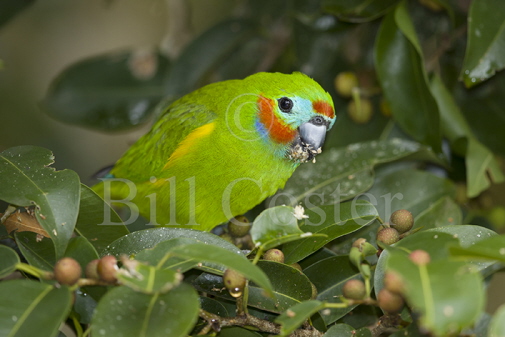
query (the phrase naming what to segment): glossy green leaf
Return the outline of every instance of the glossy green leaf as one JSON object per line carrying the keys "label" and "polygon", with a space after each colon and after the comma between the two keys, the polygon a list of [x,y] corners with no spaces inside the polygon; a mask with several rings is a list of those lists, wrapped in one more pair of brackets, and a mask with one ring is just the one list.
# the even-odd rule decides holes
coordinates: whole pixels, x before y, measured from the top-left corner
{"label": "glossy green leaf", "polygon": [[488,236],[485,240],[478,241],[471,245],[465,247],[461,246],[454,246],[450,248],[450,251],[453,256],[462,257],[468,259],[478,259],[498,261],[505,264],[505,236],[501,235],[497,235],[489,236],[485,234],[481,234],[481,236]]}
{"label": "glossy green leaf", "polygon": [[175,98],[183,95],[195,89],[202,84],[202,80],[215,65],[224,58],[240,44],[255,33],[254,25],[247,21],[238,19],[234,19],[221,22],[212,27],[196,38],[185,48],[174,63],[169,73],[164,86],[167,88],[165,94],[170,98]]}
{"label": "glossy green leaf", "polygon": [[[85,185],[81,184],[81,198],[79,208],[79,213],[76,224],[75,231],[81,236],[86,237],[99,253],[109,244],[123,236],[129,233],[128,229],[123,224],[121,219],[114,210],[99,197],[95,192]],[[110,219],[104,219],[104,214],[108,214]]]}
{"label": "glossy green leaf", "polygon": [[408,209],[415,217],[441,198],[447,196],[455,196],[455,186],[453,182],[447,179],[436,176],[428,172],[424,171],[409,169],[403,169],[396,171],[381,171],[377,176],[374,186],[360,198],[368,200],[375,205],[380,217],[385,220],[389,219],[392,212],[399,209]]}
{"label": "glossy green leaf", "polygon": [[[346,255],[326,258],[304,269],[304,272],[314,285],[318,291],[317,300],[332,303],[340,302],[339,297],[342,296],[342,287],[349,279],[361,278],[359,270],[351,263],[348,256]],[[341,308],[337,309],[331,308],[320,314],[327,325],[331,324],[351,311],[357,305],[353,305],[346,308]]]}
{"label": "glossy green leaf", "polygon": [[175,246],[198,242],[196,239],[181,237],[180,238],[172,239],[158,243],[155,247],[146,249],[136,254],[134,259],[160,268],[168,268],[180,272],[184,272],[194,267],[198,264],[198,260],[176,257],[177,256],[169,257],[167,255],[171,249]]}
{"label": "glossy green leaf", "polygon": [[372,337],[372,333],[371,333],[370,329],[366,328],[359,328],[361,329],[357,329],[355,333],[355,337]]}
{"label": "glossy green leaf", "polygon": [[403,278],[406,288],[405,297],[410,305],[420,316],[420,326],[438,336],[446,336],[456,333],[461,329],[472,325],[480,315],[483,309],[485,296],[482,280],[480,274],[468,267],[465,263],[445,260],[433,261],[426,265],[416,265],[408,257],[406,253],[399,251],[391,252],[388,262],[388,267],[398,273]]}
{"label": "glossy green leaf", "polygon": [[182,228],[177,228],[159,227],[161,228],[156,228],[137,231],[121,237],[113,242],[102,251],[101,255],[111,255],[120,256],[121,254],[134,255],[143,250],[155,247],[155,246],[161,242],[177,238],[190,238],[211,245],[217,246],[226,249],[231,252],[240,253],[240,250],[235,246],[229,242],[211,233],[202,231]]}
{"label": "glossy green leaf", "polygon": [[461,207],[455,203],[450,197],[444,196],[435,202],[415,217],[414,228],[420,228],[425,229],[441,227],[449,225],[458,225],[463,223]]}
{"label": "glossy green leaf", "polygon": [[290,264],[298,261],[315,252],[321,248],[326,244],[337,238],[355,231],[374,222],[378,216],[377,210],[369,202],[362,200],[339,204],[319,207],[306,210],[307,219],[305,219],[300,229],[305,232],[310,232],[316,234],[323,234],[327,235],[326,237],[314,236],[306,238],[283,245],[283,251],[285,255],[285,263]]}
{"label": "glossy green leaf", "polygon": [[[267,250],[285,243],[294,241],[309,237],[314,237],[313,233],[307,233],[300,230],[296,216],[296,211],[293,207],[285,206],[278,206],[264,210],[255,220],[250,232],[253,241],[256,247],[260,247],[264,250]],[[315,235],[323,238],[327,235]]]}
{"label": "glossy green leaf", "polygon": [[191,244],[181,245],[173,247],[170,251],[171,254],[184,258],[194,259],[200,262],[208,262],[220,264],[227,268],[235,270],[243,275],[248,279],[254,282],[266,291],[271,294],[272,290],[272,286],[268,278],[257,266],[252,264],[247,258],[239,253],[233,253],[226,249],[217,246],[200,243],[195,243]]}
{"label": "glossy green leaf", "polygon": [[16,270],[16,265],[20,262],[18,254],[11,248],[4,245],[0,245],[0,279],[5,277],[9,275]]}
{"label": "glossy green leaf", "polygon": [[[263,289],[259,287],[253,282],[249,283],[248,305],[255,308],[276,313],[281,313],[297,303],[310,299],[312,294],[312,288],[309,279],[297,269],[287,265],[271,261],[260,260],[257,265],[267,275],[271,282],[273,291],[273,297],[267,297]],[[224,287],[221,276],[204,273],[197,278],[194,282],[195,287],[200,290],[225,299],[235,300]]]}
{"label": "glossy green leaf", "polygon": [[[122,237],[110,244],[102,253],[103,256],[109,254],[119,256],[122,254],[130,255],[134,255],[146,249],[152,248],[162,242],[173,239],[186,238],[214,246],[220,247],[237,254],[243,254],[238,248],[229,242],[212,233],[189,229],[179,228],[172,228],[162,227],[137,231]],[[208,262],[203,262],[200,269],[214,273],[221,273],[225,268],[220,264]],[[192,258],[185,258],[170,256],[167,263],[186,260],[189,264],[184,264],[184,269],[193,264],[188,261]],[[167,247],[172,245],[167,243]],[[163,249],[163,244],[160,249]]]}
{"label": "glossy green leaf", "polygon": [[53,240],[57,257],[62,257],[74,229],[78,213],[80,190],[79,176],[70,170],[57,171],[49,166],[54,163],[54,158],[50,150],[33,146],[19,146],[3,151],[0,155],[0,184],[2,188],[0,192],[0,200],[19,206],[36,206],[34,212],[43,229],[50,235]]}
{"label": "glossy green leaf", "polygon": [[238,327],[225,327],[215,336],[218,337],[238,337],[236,336],[245,337],[262,337],[262,335],[258,333],[244,328]]}
{"label": "glossy green leaf", "polygon": [[182,275],[171,269],[161,269],[154,266],[150,266],[142,263],[135,263],[135,267],[129,268],[127,272],[126,269],[120,269],[117,278],[120,283],[138,292],[148,294],[165,293],[169,291],[180,284],[182,277]]}
{"label": "glossy green leaf", "polygon": [[317,251],[311,255],[298,262],[302,268],[304,270],[310,266],[324,259],[331,257],[337,256],[338,254],[327,248],[323,247],[323,248]]}
{"label": "glossy green leaf", "polygon": [[38,237],[36,233],[26,231],[24,232],[16,232],[14,235],[16,242],[22,254],[29,264],[43,270],[52,271],[56,260],[54,249],[54,246],[50,238]]}
{"label": "glossy green leaf", "polygon": [[91,296],[88,293],[84,292],[82,288],[76,290],[75,295],[75,302],[73,306],[73,309],[79,318],[79,322],[85,324],[90,324],[95,310],[97,305],[97,301]]}
{"label": "glossy green leaf", "polygon": [[442,122],[442,130],[449,140],[456,153],[465,156],[467,176],[466,178],[468,189],[467,191],[468,197],[475,197],[488,188],[492,182],[498,183],[504,180],[499,164],[493,153],[476,138],[453,98],[439,76],[434,76],[431,82],[431,90],[438,104]]}
{"label": "glossy green leaf", "polygon": [[302,324],[314,314],[323,308],[324,308],[324,303],[320,301],[314,300],[309,300],[297,304],[291,307],[285,312],[280,315],[275,321],[276,323],[281,324],[281,330],[279,336],[287,336],[302,325]]}
{"label": "glossy green leaf", "polygon": [[8,22],[14,17],[32,5],[36,0],[4,0],[2,3],[2,9],[0,12],[0,27]]}
{"label": "glossy green leaf", "polygon": [[236,311],[236,306],[230,305],[234,308],[231,310],[231,314],[225,305],[221,302],[209,297],[204,296],[200,296],[200,307],[204,310],[213,313],[222,317],[226,317],[235,316],[232,314]]}
{"label": "glossy green leaf", "polygon": [[460,76],[467,87],[471,87],[491,77],[498,71],[505,67],[505,61],[503,57],[505,50],[505,3],[500,0],[481,0],[472,2],[468,18],[468,42],[464,61]]}
{"label": "glossy green leaf", "polygon": [[56,288],[51,285],[45,284],[30,280],[12,280],[0,282],[0,298],[2,298],[0,305],[0,335],[12,337],[39,336],[56,336],[60,324],[64,322],[70,310],[71,304],[71,293],[67,287]]}
{"label": "glossy green leaf", "polygon": [[104,131],[129,129],[146,121],[159,101],[164,96],[163,89],[163,82],[169,67],[169,62],[163,55],[156,51],[149,50],[137,51],[126,50],[124,51],[107,53],[77,62],[65,69],[51,84],[46,96],[42,102],[42,107],[48,115],[62,122]]}
{"label": "glossy green leaf", "polygon": [[183,283],[166,293],[149,295],[137,292],[127,287],[117,287],[108,292],[98,304],[91,325],[91,333],[95,336],[137,336],[141,337],[154,336],[164,336],[179,337],[186,336],[194,325],[198,317],[199,303],[197,294],[191,286]]}
{"label": "glossy green leaf", "polygon": [[497,235],[494,231],[484,227],[476,225],[451,225],[447,226],[441,227],[427,230],[426,232],[433,233],[446,233],[451,235],[459,240],[461,247],[469,247],[479,242],[487,239]]}
{"label": "glossy green leaf", "polygon": [[[400,249],[404,252],[410,253],[412,250],[421,249],[429,253],[432,261],[445,260],[449,258],[454,247],[462,247],[466,248],[486,239],[496,235],[496,233],[484,227],[469,225],[451,225],[447,226],[434,228],[412,234],[401,240],[393,246],[382,252],[377,264],[375,272],[374,285],[376,294],[383,286],[383,277],[388,265],[389,251],[395,251]],[[486,270],[493,265],[493,262],[483,262],[475,259],[468,259],[475,269],[486,275]]]}
{"label": "glossy green leaf", "polygon": [[494,315],[489,325],[488,335],[486,336],[491,337],[501,337],[505,336],[505,305],[501,305],[498,309]]}
{"label": "glossy green leaf", "polygon": [[355,330],[352,326],[345,324],[340,323],[332,326],[323,336],[324,337],[354,337],[355,335]]}
{"label": "glossy green leaf", "polygon": [[446,82],[447,86],[454,94],[457,99],[458,104],[476,137],[495,153],[505,156],[505,133],[499,132],[505,128],[505,118],[503,118],[503,110],[500,108],[505,105],[505,72],[500,72],[487,81],[469,90],[465,89],[458,85],[451,87],[451,82]]}
{"label": "glossy green leaf", "polygon": [[322,2],[323,10],[336,16],[341,20],[355,23],[359,23],[371,21],[383,15],[392,9],[400,0],[361,0],[357,1],[353,0],[325,0]]}
{"label": "glossy green leaf", "polygon": [[266,297],[264,292],[255,282],[250,283],[249,292],[249,305],[260,309],[279,313],[302,301],[309,300],[312,294],[312,289],[308,277],[302,273],[297,269],[287,265],[271,261],[260,260],[257,265],[268,277],[271,282],[274,294],[273,298]]}
{"label": "glossy green leaf", "polygon": [[86,238],[80,237],[75,237],[70,239],[70,240],[64,255],[68,257],[74,258],[77,262],[78,261],[82,269],[82,275],[84,278],[84,272],[86,267],[89,262],[95,259],[99,258],[98,254],[94,248],[91,244]]}
{"label": "glossy green leaf", "polygon": [[270,199],[269,204],[280,205],[284,204],[294,206],[303,203],[308,208],[318,205],[325,205],[338,203],[352,198],[366,191],[373,185],[374,179],[373,169],[376,165],[406,158],[431,160],[436,162],[437,158],[428,148],[415,142],[396,138],[391,140],[381,141],[374,141],[352,144],[344,148],[337,149],[331,148],[318,156],[315,164],[300,165],[288,181],[284,189]]}
{"label": "glossy green leaf", "polygon": [[396,122],[411,136],[422,143],[430,146],[437,152],[441,152],[441,140],[440,121],[437,104],[430,91],[425,70],[423,64],[423,59],[415,31],[406,7],[405,2],[401,2],[396,8],[385,16],[378,33],[375,48],[375,64],[381,86],[385,97],[390,104],[393,116]]}

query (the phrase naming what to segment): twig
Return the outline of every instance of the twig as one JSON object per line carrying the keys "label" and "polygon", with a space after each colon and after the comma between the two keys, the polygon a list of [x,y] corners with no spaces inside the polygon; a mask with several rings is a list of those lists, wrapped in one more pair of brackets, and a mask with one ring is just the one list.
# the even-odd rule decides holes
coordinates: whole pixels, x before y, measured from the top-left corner
{"label": "twig", "polygon": [[373,337],[377,337],[386,332],[392,332],[396,331],[400,328],[405,327],[408,323],[403,320],[399,314],[390,315],[386,314],[380,318],[374,326],[369,328]]}
{"label": "twig", "polygon": [[[280,325],[248,314],[238,315],[235,317],[221,317],[215,314],[206,311],[200,308],[199,316],[208,323],[199,333],[198,335],[204,335],[212,330],[219,332],[223,327],[232,326],[252,326],[260,330],[260,331],[272,334],[280,334]],[[323,336],[323,333],[312,327],[304,329],[298,329],[289,336],[291,337],[319,337]]]}

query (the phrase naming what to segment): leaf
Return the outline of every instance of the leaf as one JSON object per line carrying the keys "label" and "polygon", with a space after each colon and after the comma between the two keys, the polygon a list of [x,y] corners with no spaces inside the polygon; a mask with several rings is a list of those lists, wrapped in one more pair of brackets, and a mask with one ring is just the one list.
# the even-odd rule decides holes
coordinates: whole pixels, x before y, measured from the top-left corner
{"label": "leaf", "polygon": [[[401,240],[393,246],[390,246],[387,250],[382,252],[376,266],[374,281],[374,286],[376,294],[383,286],[383,280],[385,271],[388,265],[389,251],[391,250],[395,251],[399,249],[409,253],[414,250],[421,249],[429,253],[432,261],[443,260],[447,260],[452,254],[453,247],[468,247],[497,234],[486,228],[480,226],[468,225],[451,225],[447,226],[434,228],[412,234]],[[474,269],[486,274],[490,267],[492,267],[493,263],[479,261],[472,258],[469,262],[472,264]]]}
{"label": "leaf", "polygon": [[90,324],[96,307],[97,303],[94,298],[85,292],[81,289],[76,290],[75,295],[76,293],[75,302],[73,306],[73,309],[79,318],[79,322],[85,324]]}
{"label": "leaf", "polygon": [[200,296],[200,306],[202,309],[220,316],[223,317],[231,317],[234,312],[236,309],[236,307],[232,306],[233,308],[230,313],[223,303],[218,301],[215,299],[208,297],[204,296]]}
{"label": "leaf", "polygon": [[137,336],[141,337],[152,336],[162,336],[179,337],[186,336],[194,325],[198,317],[199,303],[197,294],[191,286],[183,283],[166,293],[150,295],[136,292],[127,287],[117,287],[108,292],[99,303],[94,314],[91,326],[91,335],[96,336]]}
{"label": "leaf", "polygon": [[453,197],[456,191],[454,183],[448,179],[438,177],[428,172],[424,171],[409,169],[404,169],[391,172],[386,170],[378,173],[374,186],[359,198],[368,200],[376,207],[377,211],[382,219],[389,219],[392,212],[398,209],[408,209],[415,217],[441,198],[446,196]]}
{"label": "leaf", "polygon": [[[146,249],[149,249],[164,241],[179,238],[186,238],[195,240],[207,244],[223,248],[234,253],[243,254],[238,248],[231,243],[211,233],[197,230],[182,228],[173,228],[162,227],[137,231],[124,236],[118,239],[112,243],[102,252],[102,256],[107,254],[118,256],[122,254],[130,255],[134,255]],[[224,271],[223,266],[219,264],[204,262],[200,268],[209,272],[218,273]],[[181,257],[170,257],[169,261],[181,260]]]}
{"label": "leaf", "polygon": [[493,76],[498,71],[505,67],[505,62],[503,55],[505,48],[505,3],[500,0],[482,0],[472,2],[468,18],[468,42],[462,69],[460,76],[467,88],[469,88]]}
{"label": "leaf", "polygon": [[284,204],[294,206],[301,202],[308,208],[319,205],[335,204],[352,198],[368,190],[373,184],[374,180],[373,169],[376,165],[410,157],[425,159],[437,162],[435,155],[426,147],[414,142],[396,138],[386,141],[374,141],[352,144],[344,148],[337,149],[331,148],[318,156],[315,164],[300,165],[288,181],[284,189],[278,193],[268,201],[268,206]]}
{"label": "leaf", "polygon": [[41,104],[44,111],[50,116],[62,122],[102,131],[119,130],[124,130],[146,122],[156,105],[163,96],[163,82],[169,67],[169,62],[159,51],[145,50],[123,50],[95,56],[75,63],[65,69],[51,84],[45,98]]}
{"label": "leaf", "polygon": [[459,240],[460,246],[466,248],[471,246],[481,241],[485,240],[489,238],[498,235],[493,231],[484,227],[476,225],[449,225],[451,226],[446,226],[427,230],[427,232],[434,233],[446,233],[451,235]]}
{"label": "leaf", "polygon": [[238,253],[233,253],[228,250],[217,246],[200,243],[194,243],[192,244],[181,245],[173,247],[169,252],[174,255],[185,258],[194,259],[200,262],[208,262],[220,264],[227,268],[232,269],[240,273],[250,280],[257,284],[270,294],[272,294],[272,286],[268,278],[257,266],[252,264],[246,257]]}
{"label": "leaf", "polygon": [[452,246],[450,249],[451,254],[454,256],[461,257],[468,259],[479,259],[497,261],[505,264],[505,236],[501,235],[499,236],[495,235],[487,238],[487,239],[479,241],[471,245],[465,247],[461,246]]}
{"label": "leaf", "polygon": [[130,255],[134,255],[140,252],[140,251],[154,247],[161,242],[177,238],[190,238],[211,245],[217,246],[228,250],[235,253],[240,253],[240,250],[235,246],[229,242],[211,233],[197,230],[182,228],[177,228],[159,227],[161,228],[156,228],[137,231],[123,236],[113,242],[107,247],[103,251],[101,255],[113,255],[118,256],[122,254]]}
{"label": "leaf", "polygon": [[175,246],[198,242],[196,239],[182,237],[169,240],[158,243],[155,247],[141,251],[134,256],[136,260],[161,268],[168,268],[182,273],[194,267],[198,264],[198,261],[191,259],[175,257],[167,257],[171,249]]}
{"label": "leaf", "polygon": [[405,297],[410,306],[420,314],[420,326],[435,335],[444,336],[453,334],[464,328],[472,325],[480,315],[484,306],[484,293],[483,284],[479,273],[470,269],[465,263],[445,260],[432,261],[426,265],[415,265],[404,252],[396,251],[391,253],[388,262],[388,267],[396,272],[403,278],[406,288]]}
{"label": "leaf", "polygon": [[180,284],[182,277],[182,275],[171,269],[161,269],[157,267],[144,264],[135,261],[135,268],[128,268],[128,272],[124,269],[120,269],[117,278],[120,283],[138,292],[149,294],[165,293],[169,291]]}
{"label": "leaf", "polygon": [[298,262],[302,268],[304,270],[310,266],[326,258],[337,256],[338,254],[327,248],[323,247],[323,248],[317,251],[309,256]]}
{"label": "leaf", "polygon": [[20,261],[17,253],[11,248],[4,245],[0,245],[0,279],[4,278],[9,275],[16,270],[16,266]]}
{"label": "leaf", "polygon": [[505,336],[505,305],[501,305],[497,310],[494,315],[489,325],[488,336],[491,337],[500,337]]}
{"label": "leaf", "polygon": [[27,212],[22,212],[18,209],[17,211],[8,216],[4,223],[3,223],[8,233],[16,232],[20,232],[27,231],[34,232],[49,238],[50,236],[41,226],[37,221],[36,217]]}
{"label": "leaf", "polygon": [[352,326],[345,324],[340,323],[332,326],[323,336],[324,337],[354,337],[355,335],[355,330]]}
{"label": "leaf", "polygon": [[[332,303],[340,302],[338,297],[342,296],[342,289],[344,284],[351,279],[361,278],[359,270],[353,266],[347,255],[331,257],[321,260],[305,269],[304,272],[318,290],[317,300]],[[358,305],[352,305],[346,308],[330,309],[321,314],[326,325],[333,323],[354,309]]]}
{"label": "leaf", "polygon": [[378,215],[377,211],[373,205],[365,200],[356,201],[310,209],[305,210],[309,218],[304,220],[304,222],[300,228],[302,231],[309,232],[316,234],[323,234],[327,235],[326,237],[318,236],[314,236],[306,238],[283,245],[283,250],[285,257],[285,263],[290,264],[301,260],[321,248],[329,242],[344,235],[351,233],[374,222]]}
{"label": "leaf", "polygon": [[20,146],[4,150],[0,155],[0,195],[0,200],[19,206],[36,206],[34,212],[40,224],[53,240],[57,258],[62,257],[71,236],[73,232],[78,213],[80,191],[79,177],[75,172],[68,170],[57,171],[49,166],[54,162],[52,153],[46,149],[33,146]]}
{"label": "leaf", "polygon": [[441,153],[441,142],[440,121],[437,104],[429,89],[426,72],[423,66],[423,60],[421,51],[414,28],[404,2],[401,2],[396,8],[385,16],[378,33],[375,48],[375,64],[378,76],[385,98],[389,103],[395,120],[408,134],[421,143],[431,146],[437,153]]}
{"label": "leaf", "polygon": [[478,141],[453,98],[451,94],[447,89],[439,76],[435,75],[431,82],[431,90],[437,102],[441,116],[443,133],[447,136],[455,152],[461,155],[465,156],[467,176],[466,179],[468,187],[467,193],[468,197],[475,197],[488,188],[493,180],[496,184],[505,180],[497,160],[491,151]]}
{"label": "leaf", "polygon": [[262,337],[262,335],[256,332],[240,327],[225,327],[215,336],[220,337],[238,337],[236,336],[245,337]]}
{"label": "leaf", "polygon": [[112,208],[106,203],[91,189],[85,185],[81,184],[81,198],[79,208],[79,214],[76,223],[75,231],[81,236],[87,238],[99,253],[109,244],[123,236],[129,234],[127,227],[123,225],[122,220]]}
{"label": "leaf", "polygon": [[461,225],[463,220],[461,210],[459,205],[457,205],[449,196],[444,196],[416,216],[414,223],[414,228],[421,228],[425,229],[442,227],[449,225]]}
{"label": "leaf", "polygon": [[43,270],[52,271],[56,260],[53,243],[49,238],[41,237],[37,234],[32,232],[23,232],[19,233],[15,233],[14,236],[18,247],[22,254],[29,264]]}
{"label": "leaf", "polygon": [[383,15],[392,9],[400,0],[362,0],[358,1],[352,0],[324,0],[322,3],[323,10],[337,16],[340,20],[355,23],[361,23],[371,21]]}
{"label": "leaf", "polygon": [[0,335],[12,337],[37,336],[56,336],[59,327],[69,313],[71,306],[71,293],[68,287],[64,286],[60,288],[56,288],[51,285],[41,283],[29,280],[12,280],[0,282],[0,297],[2,301],[0,305]]}
{"label": "leaf", "polygon": [[[2,11],[0,11],[0,27],[9,22],[13,18],[32,5],[36,0],[4,0],[2,3]],[[0,70],[1,68],[1,61],[0,63]]]}
{"label": "leaf", "polygon": [[287,336],[302,325],[302,324],[314,314],[320,310],[324,308],[324,303],[320,301],[314,300],[309,300],[297,304],[291,307],[286,311],[279,316],[275,321],[276,323],[281,324],[280,336]]}
{"label": "leaf", "polygon": [[[248,306],[262,310],[275,313],[281,313],[297,303],[310,299],[312,294],[312,287],[308,278],[297,269],[287,265],[271,261],[260,260],[257,265],[267,276],[271,281],[273,292],[273,297],[266,297],[264,290],[253,282],[249,282],[248,293]],[[214,295],[218,297],[234,301],[236,300],[224,288],[222,277],[210,274],[202,273],[193,283],[197,289]]]}
{"label": "leaf", "polygon": [[250,22],[239,19],[233,19],[218,23],[193,40],[182,52],[172,66],[164,85],[167,89],[165,93],[169,98],[179,97],[194,90],[201,84],[204,77],[219,61],[224,60],[229,53],[255,33],[255,28]]}
{"label": "leaf", "polygon": [[[256,247],[261,247],[262,250],[267,250],[285,243],[290,242],[308,237],[313,237],[312,233],[302,232],[298,226],[298,222],[295,216],[295,209],[287,206],[278,206],[264,210],[254,221],[254,223],[250,231],[251,237]],[[327,237],[324,235],[320,235],[320,237]]]}

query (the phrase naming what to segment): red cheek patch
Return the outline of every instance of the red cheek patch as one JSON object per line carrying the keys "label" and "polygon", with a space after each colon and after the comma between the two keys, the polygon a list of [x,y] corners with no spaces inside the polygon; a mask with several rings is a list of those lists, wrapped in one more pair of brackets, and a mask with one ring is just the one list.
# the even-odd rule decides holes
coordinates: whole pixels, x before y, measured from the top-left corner
{"label": "red cheek patch", "polygon": [[261,96],[258,100],[259,114],[259,119],[268,132],[271,139],[278,143],[286,144],[292,142],[296,135],[296,130],[292,129],[276,116],[274,109],[276,103],[275,100]]}
{"label": "red cheek patch", "polygon": [[325,101],[319,100],[314,102],[313,103],[313,109],[320,114],[321,114],[333,119],[335,116],[334,110],[332,106],[328,103]]}

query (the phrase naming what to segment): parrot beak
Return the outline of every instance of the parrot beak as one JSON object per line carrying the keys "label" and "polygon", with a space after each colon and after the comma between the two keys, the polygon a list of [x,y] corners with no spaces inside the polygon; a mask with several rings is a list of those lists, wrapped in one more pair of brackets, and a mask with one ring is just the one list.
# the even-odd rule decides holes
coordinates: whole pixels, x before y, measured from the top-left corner
{"label": "parrot beak", "polygon": [[302,124],[298,129],[298,133],[299,135],[290,148],[289,158],[294,161],[303,163],[314,159],[317,154],[321,153],[321,148],[324,143],[327,130],[328,130],[328,122],[320,116],[316,116],[309,121]]}
{"label": "parrot beak", "polygon": [[299,128],[299,133],[301,142],[305,143],[306,145],[311,147],[313,150],[317,150],[322,147],[324,143],[327,130],[327,126],[323,118],[319,119],[316,117],[310,121],[302,124]]}

